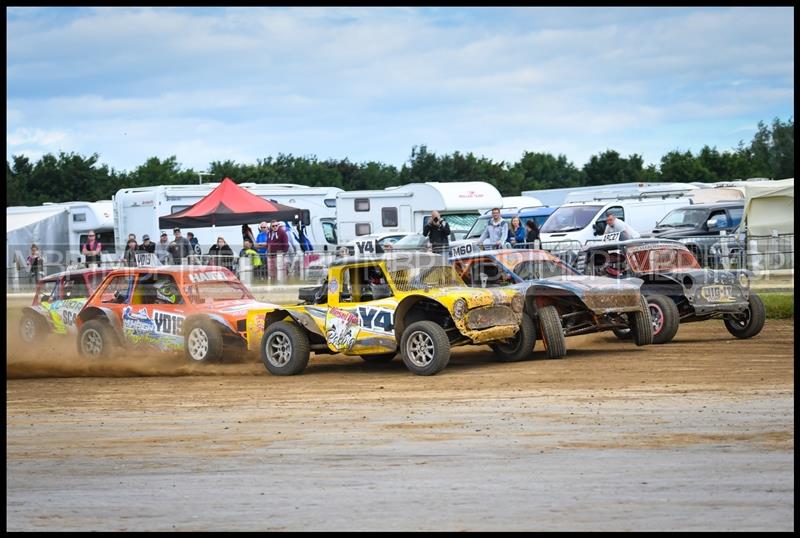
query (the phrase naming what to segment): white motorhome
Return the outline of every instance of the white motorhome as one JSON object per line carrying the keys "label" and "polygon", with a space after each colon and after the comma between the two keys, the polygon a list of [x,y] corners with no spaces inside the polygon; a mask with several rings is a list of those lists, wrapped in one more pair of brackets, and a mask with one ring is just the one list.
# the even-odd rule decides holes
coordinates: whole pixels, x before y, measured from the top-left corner
{"label": "white motorhome", "polygon": [[554,211],[540,229],[540,238],[545,249],[560,250],[578,249],[590,241],[602,239],[606,216],[609,211],[641,234],[650,233],[657,222],[673,209],[693,204],[692,198],[682,193],[651,193],[636,196],[604,198],[598,198],[594,200],[566,203]]}
{"label": "white motorhome", "polygon": [[[140,243],[143,234],[148,234],[153,242],[158,242],[160,233],[159,218],[185,209],[199,201],[217,187],[219,182],[194,185],[166,185],[120,189],[113,198],[114,208],[114,227],[120,251],[125,248],[123,242],[129,233],[135,233]],[[306,224],[308,236],[316,251],[333,250],[336,244],[336,195],[343,190],[335,187],[311,187],[293,184],[267,184],[243,183],[238,185],[265,199],[307,211],[308,220]],[[216,241],[217,236],[223,236],[236,253],[242,246],[241,225],[183,229],[184,236],[188,231],[193,232],[204,252]],[[257,223],[252,223],[253,234],[258,235]],[[173,231],[165,229],[171,241]]]}
{"label": "white motorhome", "polygon": [[46,203],[40,206],[16,206],[7,208],[7,267],[12,267],[15,260],[25,259],[29,253],[30,245],[36,243],[47,260],[48,274],[66,269],[68,265],[79,263],[84,260],[80,246],[88,241],[88,230],[94,230],[102,246],[101,261],[115,261],[115,244],[113,206],[110,200],[94,202],[81,201],[60,203]]}
{"label": "white motorhome", "polygon": [[484,210],[502,206],[502,197],[495,187],[485,182],[425,182],[377,190],[338,192],[336,208],[338,243],[345,244],[360,236],[388,232],[421,232],[433,210],[437,210],[449,224],[452,232],[467,231]]}

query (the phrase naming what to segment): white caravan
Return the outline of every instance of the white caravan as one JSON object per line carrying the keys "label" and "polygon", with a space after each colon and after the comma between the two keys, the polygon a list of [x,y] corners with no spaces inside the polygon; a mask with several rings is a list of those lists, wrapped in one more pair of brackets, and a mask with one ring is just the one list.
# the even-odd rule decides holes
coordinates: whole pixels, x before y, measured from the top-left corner
{"label": "white caravan", "polygon": [[502,197],[495,187],[485,182],[425,182],[377,190],[338,192],[336,208],[338,243],[345,244],[360,236],[389,232],[421,232],[433,210],[437,210],[449,224],[452,232],[467,231],[484,210],[502,206]]}
{"label": "white caravan", "polygon": [[658,221],[673,209],[693,204],[692,198],[682,193],[669,194],[665,193],[652,193],[638,196],[616,197],[564,204],[554,211],[540,229],[540,238],[545,249],[557,251],[570,250],[577,250],[589,241],[601,240],[605,226],[606,214],[609,210],[618,218],[624,221],[641,234],[649,234]]}
{"label": "white caravan", "polygon": [[[129,233],[135,233],[140,244],[143,234],[148,234],[153,242],[158,243],[160,233],[159,218],[185,209],[199,201],[217,187],[219,182],[194,185],[166,185],[120,189],[113,198],[114,208],[114,227],[120,251],[124,250],[124,243]],[[343,189],[332,187],[313,187],[291,184],[267,184],[243,183],[238,185],[265,199],[307,211],[309,219],[306,224],[308,236],[316,251],[332,250],[336,244],[336,195]],[[218,236],[223,236],[234,252],[238,252],[242,245],[241,226],[217,226],[219,227],[187,228],[183,230],[184,237],[188,231],[193,232],[205,254]],[[255,237],[259,234],[258,223],[254,222],[250,225]],[[170,242],[173,237],[171,229],[167,231]]]}
{"label": "white caravan", "polygon": [[7,208],[7,267],[11,268],[16,260],[19,267],[29,254],[31,244],[36,243],[45,257],[48,274],[64,270],[69,265],[78,263],[84,260],[80,246],[88,241],[88,230],[94,230],[102,246],[101,261],[116,260],[113,211],[112,201],[106,201],[88,202],[81,201],[60,203],[49,203],[39,206],[19,206]]}

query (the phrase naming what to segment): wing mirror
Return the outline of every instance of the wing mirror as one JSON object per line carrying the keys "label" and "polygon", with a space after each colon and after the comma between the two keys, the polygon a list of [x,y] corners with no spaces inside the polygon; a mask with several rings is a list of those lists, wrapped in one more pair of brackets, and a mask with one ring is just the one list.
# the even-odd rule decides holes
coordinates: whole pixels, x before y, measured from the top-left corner
{"label": "wing mirror", "polygon": [[599,220],[595,222],[594,227],[594,234],[595,236],[599,236],[604,235],[605,229],[605,221]]}

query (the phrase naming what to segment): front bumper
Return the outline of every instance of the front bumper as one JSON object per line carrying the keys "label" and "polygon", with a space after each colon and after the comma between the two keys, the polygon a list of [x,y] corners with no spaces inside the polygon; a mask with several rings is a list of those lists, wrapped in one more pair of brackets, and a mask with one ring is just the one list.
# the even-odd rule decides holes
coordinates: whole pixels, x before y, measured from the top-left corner
{"label": "front bumper", "polygon": [[462,334],[477,344],[506,339],[513,337],[519,331],[522,313],[516,313],[510,306],[500,305],[495,305],[471,309],[467,313],[460,328]]}

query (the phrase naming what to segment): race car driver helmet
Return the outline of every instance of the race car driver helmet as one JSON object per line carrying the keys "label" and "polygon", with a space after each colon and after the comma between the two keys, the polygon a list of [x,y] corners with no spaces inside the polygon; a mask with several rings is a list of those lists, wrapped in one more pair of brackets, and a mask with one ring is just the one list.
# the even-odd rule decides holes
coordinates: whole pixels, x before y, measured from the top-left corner
{"label": "race car driver helmet", "polygon": [[609,255],[608,261],[605,266],[605,270],[607,275],[611,277],[619,277],[622,272],[622,263],[623,257],[617,252],[610,252]]}
{"label": "race car driver helmet", "polygon": [[162,279],[155,284],[156,296],[158,300],[170,304],[176,304],[178,301],[179,291],[175,282],[171,279]]}

